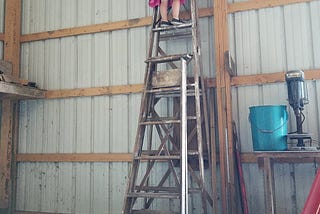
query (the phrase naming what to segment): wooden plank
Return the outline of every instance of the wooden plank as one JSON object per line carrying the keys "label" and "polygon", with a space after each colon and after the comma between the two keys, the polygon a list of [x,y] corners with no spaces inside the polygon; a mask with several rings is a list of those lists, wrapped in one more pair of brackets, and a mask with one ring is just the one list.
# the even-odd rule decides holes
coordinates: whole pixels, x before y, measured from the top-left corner
{"label": "wooden plank", "polygon": [[12,135],[11,131],[12,127],[12,114],[13,116],[12,107],[12,102],[9,100],[2,100],[2,112],[1,125],[0,148],[0,208],[9,208],[9,202],[11,194],[10,192],[11,190],[11,163],[12,155],[11,151],[12,147]]}
{"label": "wooden plank", "polygon": [[310,2],[314,0],[267,0],[269,1],[263,0],[250,0],[248,1],[233,3],[229,3],[228,6],[228,13],[232,13],[244,11],[259,9],[266,8],[274,7],[279,6],[284,6],[286,5],[299,3]]}
{"label": "wooden plank", "polygon": [[18,78],[20,74],[20,51],[21,19],[21,0],[13,0],[9,1],[6,1],[5,6],[5,34],[4,41],[6,45],[4,47],[4,60],[12,63],[12,71],[11,75]]}
{"label": "wooden plank", "polygon": [[17,162],[131,162],[132,160],[132,154],[128,153],[107,153],[101,154],[95,153],[78,154],[67,153],[63,154],[18,154],[16,158]]}
{"label": "wooden plank", "polygon": [[[65,98],[76,97],[91,96],[114,95],[137,93],[143,92],[142,91],[144,84],[137,84],[133,85],[108,86],[101,87],[89,88],[70,89],[64,90],[49,90],[45,92],[45,98],[50,99]],[[263,74],[253,75],[237,76],[231,78],[231,86],[237,86],[256,85],[263,84],[284,82],[285,80],[284,75],[286,74],[283,72],[279,72],[277,73]],[[313,70],[305,70],[305,80],[320,80],[320,70],[315,69]],[[218,85],[216,84],[217,78],[207,78],[206,83],[209,88],[214,88]],[[21,83],[26,81],[20,80]]]}
{"label": "wooden plank", "polygon": [[[100,24],[70,28],[51,31],[22,35],[20,42],[28,42],[41,40],[59,38],[64,37],[73,36],[103,32],[113,31],[127,29],[147,26],[151,25],[152,21],[152,16],[147,17],[139,18],[120,21]],[[213,8],[204,8],[200,10],[200,17],[204,17],[213,16]],[[181,13],[181,18],[188,17],[187,13]]]}
{"label": "wooden plank", "polygon": [[[224,59],[224,53],[228,50],[227,17],[227,0],[213,0],[214,10],[214,30],[215,28],[214,36],[215,48],[216,52],[215,56],[216,68],[216,78],[217,108],[218,126],[219,148],[219,157],[221,180],[221,189],[222,213],[225,214],[228,212],[229,193],[227,193],[229,189],[228,186],[228,179],[227,158],[228,160],[227,140],[226,136],[227,120],[225,108],[226,108],[225,95],[225,72],[226,74]],[[218,191],[213,189],[212,191]]]}
{"label": "wooden plank", "polygon": [[144,85],[142,84],[137,84],[135,85],[109,86],[90,88],[73,89],[61,90],[50,90],[45,92],[45,98],[50,99],[62,98],[77,97],[95,96],[110,95],[115,95],[126,94],[137,93],[142,92]]}
{"label": "wooden plank", "polygon": [[228,169],[229,181],[229,191],[230,196],[229,201],[230,205],[231,213],[235,213],[237,212],[236,201],[237,201],[235,185],[235,175],[234,150],[232,122],[233,121],[232,116],[232,112],[231,81],[231,77],[229,72],[225,72],[226,93],[226,104],[225,111],[226,109],[227,129],[228,155],[228,161],[229,165]]}
{"label": "wooden plank", "polygon": [[263,157],[266,155],[273,158],[275,162],[282,163],[313,163],[315,162],[320,163],[320,152],[280,152],[272,151],[273,154],[256,152],[246,153],[242,153],[241,155],[241,159],[243,163],[257,163],[258,161],[258,157]]}
{"label": "wooden plank", "polygon": [[275,204],[274,185],[273,164],[271,159],[267,157],[266,157],[264,158],[263,159],[264,177],[265,199],[265,213],[270,214],[274,214],[275,212]]}
{"label": "wooden plank", "polygon": [[13,180],[12,185],[12,200],[11,207],[10,211],[13,211],[15,208],[17,197],[17,176],[18,168],[16,160],[16,155],[18,150],[19,138],[18,134],[19,128],[19,116],[18,116],[20,111],[19,102],[17,101],[15,102],[13,102],[13,108],[12,106],[13,116],[13,120],[12,133],[13,139],[12,158],[11,170],[12,174],[11,179]]}
{"label": "wooden plank", "polygon": [[[12,188],[15,184],[16,180],[13,179],[16,172],[11,170],[12,163],[12,159],[14,156],[12,146],[12,139],[17,139],[16,136],[13,136],[13,132],[16,135],[18,132],[14,129],[17,127],[14,123],[18,121],[18,107],[14,112],[14,107],[17,103],[5,99],[2,103],[5,107],[6,110],[1,113],[4,118],[1,122],[1,129],[6,128],[3,130],[1,130],[1,140],[0,153],[6,152],[5,157],[5,163],[1,162],[1,163],[5,164],[5,168],[1,167],[0,166],[1,170],[5,170],[4,174],[0,173],[2,177],[3,175],[7,178],[0,180],[0,194],[3,194],[0,197],[0,202],[6,204],[2,204],[4,208],[8,208],[8,213],[12,211],[11,209],[14,204],[12,200],[14,196]],[[8,62],[12,63],[12,70],[9,74],[14,77],[19,78],[20,70],[20,46],[21,24],[21,0],[9,0],[11,1],[5,1],[4,33],[5,31],[4,40],[4,50],[3,48],[4,55],[3,59]]]}
{"label": "wooden plank", "polygon": [[[49,212],[41,212],[27,211],[15,211],[14,214],[56,214],[56,211],[55,213]],[[61,214],[68,214],[66,213],[58,213]]]}
{"label": "wooden plank", "polygon": [[9,62],[2,60],[0,60],[0,73],[9,74],[13,73],[12,72],[12,64]]}
{"label": "wooden plank", "polygon": [[[71,153],[55,154],[47,153],[49,154],[17,154],[17,162],[132,162],[132,153],[101,153],[93,154],[95,153],[75,154]],[[284,163],[313,163],[315,162],[320,163],[320,152],[297,152],[300,154],[292,153],[280,153],[276,152],[272,157],[275,162]],[[258,164],[258,157],[263,158],[262,153],[258,152],[250,152],[248,153],[242,153],[241,156],[242,163],[251,164]],[[220,159],[219,155],[216,154],[216,162],[218,163]]]}
{"label": "wooden plank", "polygon": [[21,99],[40,98],[44,98],[45,93],[43,92],[45,91],[34,88],[20,85],[17,84],[4,82],[0,81],[0,96],[3,100],[3,98],[17,99]]}
{"label": "wooden plank", "polygon": [[258,158],[262,158],[266,157],[275,159],[288,158],[302,159],[305,158],[320,158],[320,152],[314,151],[288,151],[282,152],[272,151],[270,152],[256,152],[257,159]]}
{"label": "wooden plank", "polygon": [[[212,176],[211,180],[212,184],[212,190],[217,190],[218,188],[218,180],[217,176],[213,176],[217,174],[217,156],[216,141],[215,130],[216,132],[215,116],[215,112],[214,105],[215,107],[213,90],[209,90],[209,96],[207,96],[208,101],[209,105],[210,128],[210,140],[211,148],[210,146],[211,152],[210,150],[211,160],[211,170]],[[218,213],[218,199],[219,201],[218,191],[214,191],[212,192],[213,204],[213,213]]]}
{"label": "wooden plank", "polygon": [[[272,83],[278,83],[285,82],[285,72],[283,71],[281,72],[265,74],[250,75],[238,76],[232,78],[231,83],[232,86],[237,86],[256,85]],[[304,71],[306,80],[319,80],[320,78],[320,69],[313,69],[311,70],[306,70]]]}

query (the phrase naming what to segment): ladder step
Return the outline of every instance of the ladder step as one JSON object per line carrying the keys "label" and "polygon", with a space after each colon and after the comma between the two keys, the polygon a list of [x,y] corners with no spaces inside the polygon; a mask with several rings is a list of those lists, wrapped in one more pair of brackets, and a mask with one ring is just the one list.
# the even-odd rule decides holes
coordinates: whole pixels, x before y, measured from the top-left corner
{"label": "ladder step", "polygon": [[128,193],[127,197],[136,198],[140,197],[145,198],[156,198],[173,199],[178,199],[180,198],[180,194],[178,193],[148,193],[138,192],[136,193]]}
{"label": "ladder step", "polygon": [[140,191],[148,192],[152,192],[156,191],[161,192],[178,193],[179,192],[179,188],[175,187],[165,187],[151,186],[147,186],[139,187],[141,186],[137,186],[136,185],[135,190]]}
{"label": "ladder step", "polygon": [[159,38],[160,42],[161,41],[178,40],[190,38],[192,36],[192,32],[190,31],[187,31],[183,32],[178,32],[178,33],[176,32],[161,34]]}
{"label": "ladder step", "polygon": [[160,160],[158,161],[167,160],[179,160],[181,158],[180,155],[169,155],[171,156],[165,155],[167,156],[163,155],[159,155],[151,156],[143,155],[139,157],[135,157],[136,160]]}
{"label": "ladder step", "polygon": [[[182,121],[179,119],[175,119],[171,117],[172,118],[168,117],[170,118],[156,118],[154,121],[152,118],[148,118],[147,121],[140,122],[139,124],[142,125],[149,125],[166,124],[178,124]],[[196,116],[187,116],[187,119],[190,120],[195,120],[197,119]]]}
{"label": "ladder step", "polygon": [[163,63],[175,61],[178,61],[182,58],[192,58],[192,55],[190,54],[175,54],[177,55],[172,55],[162,56],[152,57],[148,59],[145,61],[146,63],[150,62],[157,63]]}
{"label": "ladder step", "polygon": [[[145,92],[150,94],[154,94],[157,98],[164,97],[180,97],[181,95],[181,88],[179,87],[168,87],[164,88],[157,88],[146,90]],[[195,90],[193,89],[187,89],[186,95],[189,96],[195,96]],[[200,91],[200,97],[201,95],[201,89]]]}
{"label": "ladder step", "polygon": [[[157,150],[142,150],[141,154],[144,155],[159,155],[159,151]],[[197,155],[200,153],[196,150],[188,150],[188,155],[192,156]],[[180,155],[180,152],[179,151],[175,151],[169,150],[171,151],[167,151],[172,155],[176,155],[176,156]]]}
{"label": "ladder step", "polygon": [[[140,191],[149,192],[154,191],[158,191],[163,193],[164,192],[175,193],[179,193],[179,188],[175,187],[166,187],[150,186],[145,186],[141,187],[136,185],[135,190]],[[188,191],[190,193],[197,193],[201,192],[201,189],[199,188],[189,188]]]}
{"label": "ladder step", "polygon": [[161,27],[153,28],[152,31],[155,32],[167,31],[171,31],[173,30],[175,31],[181,29],[190,28],[192,27],[192,23],[191,22],[189,23],[185,23],[180,25],[176,25]]}
{"label": "ladder step", "polygon": [[174,119],[169,119],[165,120],[167,119],[157,120],[151,120],[149,119],[148,121],[140,122],[139,125],[150,125],[165,124],[176,124],[180,123],[180,120]]}
{"label": "ladder step", "polygon": [[180,212],[169,211],[159,210],[148,210],[142,209],[144,210],[132,210],[132,214],[180,214]]}

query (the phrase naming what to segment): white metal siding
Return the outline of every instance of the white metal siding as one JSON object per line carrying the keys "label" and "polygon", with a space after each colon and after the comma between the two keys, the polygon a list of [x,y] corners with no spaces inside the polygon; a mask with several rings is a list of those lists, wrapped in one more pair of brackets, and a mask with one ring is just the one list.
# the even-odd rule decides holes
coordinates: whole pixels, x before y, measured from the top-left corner
{"label": "white metal siding", "polygon": [[5,13],[5,2],[4,0],[0,0],[0,33],[3,33],[4,31],[4,23],[5,19],[4,21]]}
{"label": "white metal siding", "polygon": [[[235,57],[238,75],[244,75],[261,74],[298,69],[319,69],[320,62],[319,58],[320,30],[320,1],[312,1],[312,2],[236,13],[229,16],[230,30],[230,49]],[[295,117],[287,101],[287,92],[286,83],[237,87],[232,90],[233,102],[233,114],[238,126],[242,152],[252,152],[251,128],[248,118],[250,106],[259,105],[287,105],[289,114],[288,132],[295,131]],[[276,208],[276,213],[300,213],[315,174],[315,164],[275,164]],[[255,164],[245,164],[244,168],[248,194],[250,213],[264,213],[263,176]],[[312,81],[307,81],[310,104],[306,105],[304,112],[306,119],[304,126],[305,131],[313,134],[313,138],[319,142],[320,137],[319,98],[319,81]]]}
{"label": "white metal siding", "polygon": [[[4,9],[5,5],[4,0],[0,0],[0,33],[4,33],[4,19],[5,15],[4,11],[5,7]],[[3,41],[0,41],[0,59],[3,59]]]}
{"label": "white metal siding", "polygon": [[[124,95],[29,101],[22,101],[20,109],[19,153],[123,153],[132,152],[136,132],[138,115],[140,106],[140,94]],[[142,84],[146,67],[144,63],[148,46],[149,26],[131,29],[108,32],[31,42],[22,44],[21,53],[21,77],[36,82],[39,87],[51,90],[134,84]],[[19,163],[18,170],[17,199],[17,210],[66,213],[120,213],[123,201],[129,167],[129,163]],[[22,4],[22,34],[26,34],[60,29],[143,17],[151,15],[151,11],[144,0],[129,1],[125,0],[96,1],[76,0],[24,0]],[[203,28],[203,55],[206,56],[205,72],[213,77],[213,45],[212,34],[213,18],[205,18],[200,21]],[[212,4],[211,0],[201,2],[203,7]],[[194,203],[196,208],[200,203]]]}

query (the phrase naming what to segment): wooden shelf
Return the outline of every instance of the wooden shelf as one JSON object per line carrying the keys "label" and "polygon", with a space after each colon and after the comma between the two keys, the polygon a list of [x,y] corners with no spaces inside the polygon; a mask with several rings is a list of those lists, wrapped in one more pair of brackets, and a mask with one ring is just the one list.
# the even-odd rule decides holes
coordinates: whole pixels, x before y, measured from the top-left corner
{"label": "wooden shelf", "polygon": [[257,163],[258,159],[267,157],[272,159],[276,162],[285,163],[308,163],[316,161],[314,160],[320,161],[320,151],[273,151],[267,152],[253,152],[243,153],[241,154],[242,162],[243,163]]}
{"label": "wooden shelf", "polygon": [[19,84],[0,81],[0,99],[15,99],[13,100],[22,99],[33,99],[44,98],[45,92],[44,90],[41,90],[33,87],[25,86]]}
{"label": "wooden shelf", "polygon": [[274,177],[273,164],[276,162],[283,161],[289,163],[302,163],[307,161],[315,162],[319,162],[320,158],[320,151],[281,151],[272,151],[268,152],[255,152],[255,155],[258,161],[259,168],[264,170],[264,181],[265,201],[265,205],[266,213],[275,214],[275,186]]}

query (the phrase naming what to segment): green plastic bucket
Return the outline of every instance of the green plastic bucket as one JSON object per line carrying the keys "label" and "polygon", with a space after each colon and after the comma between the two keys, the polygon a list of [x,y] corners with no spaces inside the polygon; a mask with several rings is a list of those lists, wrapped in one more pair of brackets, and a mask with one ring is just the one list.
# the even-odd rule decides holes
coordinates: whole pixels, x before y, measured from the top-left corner
{"label": "green plastic bucket", "polygon": [[250,113],[249,118],[251,125],[251,129],[253,145],[253,151],[280,151],[287,150],[287,128],[288,114],[285,105],[280,105],[276,106],[270,105],[263,106],[255,106],[249,107]]}

